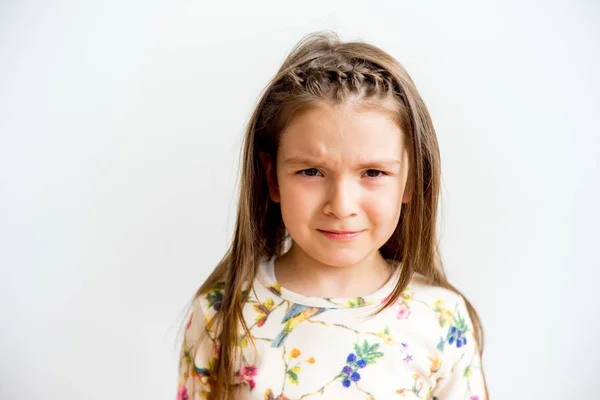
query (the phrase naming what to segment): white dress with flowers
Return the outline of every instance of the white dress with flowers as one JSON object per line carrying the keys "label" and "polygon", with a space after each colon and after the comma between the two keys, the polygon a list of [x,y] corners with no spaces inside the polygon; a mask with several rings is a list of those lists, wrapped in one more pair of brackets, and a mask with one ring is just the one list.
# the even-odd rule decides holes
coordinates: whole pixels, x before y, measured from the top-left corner
{"label": "white dress with flowers", "polygon": [[[426,285],[423,277],[417,274],[403,294],[394,305],[375,316],[368,316],[393,290],[398,275],[393,276],[382,288],[367,296],[351,299],[307,297],[281,287],[274,279],[274,257],[263,259],[254,287],[244,308],[244,315],[257,349],[256,360],[248,337],[241,337],[242,356],[237,374],[239,385],[235,399],[392,399],[485,400],[485,392],[481,362],[470,319],[463,299],[454,292],[438,287]],[[218,285],[196,299],[185,331],[179,368],[178,400],[208,399],[210,391],[209,378],[213,373],[218,347],[215,330],[210,321],[219,310],[223,296],[222,285]],[[203,331],[209,333],[198,343]]]}

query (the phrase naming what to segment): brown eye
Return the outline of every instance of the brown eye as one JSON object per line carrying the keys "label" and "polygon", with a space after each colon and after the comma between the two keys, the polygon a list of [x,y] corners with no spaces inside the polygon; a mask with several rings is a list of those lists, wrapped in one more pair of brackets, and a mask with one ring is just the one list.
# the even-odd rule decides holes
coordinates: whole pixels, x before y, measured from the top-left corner
{"label": "brown eye", "polygon": [[369,177],[374,178],[382,177],[382,176],[386,175],[386,173],[382,171],[371,169],[366,171],[367,175],[369,175]]}
{"label": "brown eye", "polygon": [[316,174],[320,172],[315,168],[309,168],[311,169],[307,169],[299,171],[298,174],[311,177],[316,175]]}

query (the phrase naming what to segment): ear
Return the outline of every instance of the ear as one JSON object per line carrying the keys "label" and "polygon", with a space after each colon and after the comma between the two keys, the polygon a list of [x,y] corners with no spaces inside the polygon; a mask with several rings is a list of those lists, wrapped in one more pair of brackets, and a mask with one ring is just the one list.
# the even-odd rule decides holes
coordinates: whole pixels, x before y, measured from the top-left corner
{"label": "ear", "polygon": [[402,155],[402,167],[407,166],[407,170],[404,178],[404,187],[402,199],[401,203],[409,203],[412,196],[411,183],[411,173],[412,167],[410,166],[409,159],[407,151],[404,151]]}
{"label": "ear", "polygon": [[262,164],[265,171],[267,183],[269,188],[269,194],[272,201],[276,202],[280,202],[280,198],[279,189],[277,183],[276,171],[276,167],[270,154],[263,152],[259,152],[259,156]]}
{"label": "ear", "polygon": [[404,189],[404,191],[402,199],[402,203],[409,203],[410,201],[411,196],[411,192],[407,184]]}

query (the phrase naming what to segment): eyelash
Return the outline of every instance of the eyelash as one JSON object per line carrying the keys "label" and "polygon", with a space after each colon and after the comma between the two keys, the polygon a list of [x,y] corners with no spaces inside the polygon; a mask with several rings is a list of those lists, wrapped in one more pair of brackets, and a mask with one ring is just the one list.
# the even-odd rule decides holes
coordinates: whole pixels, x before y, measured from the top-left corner
{"label": "eyelash", "polygon": [[[298,171],[296,174],[309,178],[315,177],[315,175],[308,175],[304,174],[304,172],[313,170],[318,171],[316,168],[308,168],[310,169],[306,169]],[[389,174],[383,171],[374,169],[370,169],[366,172],[373,171],[377,172],[382,174],[381,175],[374,177],[370,177],[368,178],[374,179],[381,178],[381,177],[389,175]]]}

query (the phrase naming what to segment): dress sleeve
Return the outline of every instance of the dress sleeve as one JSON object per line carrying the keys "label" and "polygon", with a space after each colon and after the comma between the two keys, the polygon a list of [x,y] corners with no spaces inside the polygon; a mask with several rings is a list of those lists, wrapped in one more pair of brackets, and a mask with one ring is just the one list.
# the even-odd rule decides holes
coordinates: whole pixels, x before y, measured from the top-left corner
{"label": "dress sleeve", "polygon": [[177,395],[177,400],[196,400],[209,398],[210,390],[210,377],[214,372],[218,350],[214,329],[210,321],[214,314],[209,312],[202,296],[195,299],[185,327],[180,353]]}
{"label": "dress sleeve", "polygon": [[448,328],[444,344],[449,363],[438,379],[438,383],[433,391],[432,400],[488,400],[484,374],[483,373],[479,348],[476,342],[473,327],[463,298],[459,296],[456,305],[452,322]]}

